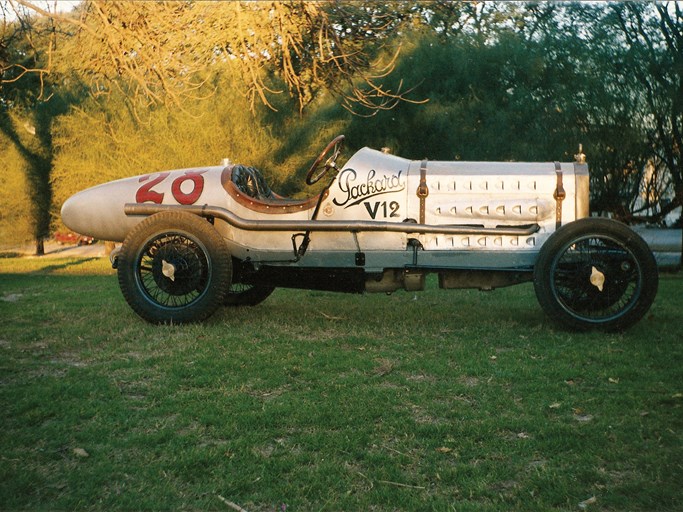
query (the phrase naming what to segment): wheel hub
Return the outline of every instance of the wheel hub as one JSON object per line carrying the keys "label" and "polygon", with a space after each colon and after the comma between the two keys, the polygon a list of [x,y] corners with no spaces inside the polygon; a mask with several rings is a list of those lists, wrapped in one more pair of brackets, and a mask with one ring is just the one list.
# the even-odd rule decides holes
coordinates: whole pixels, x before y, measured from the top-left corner
{"label": "wheel hub", "polygon": [[601,272],[594,266],[592,266],[590,278],[589,279],[591,284],[597,288],[601,292],[603,291],[605,280],[605,275]]}
{"label": "wheel hub", "polygon": [[154,256],[153,267],[154,280],[159,288],[170,295],[181,296],[200,288],[205,277],[200,258],[192,246],[174,242],[161,246]]}
{"label": "wheel hub", "polygon": [[166,277],[170,279],[171,281],[175,281],[175,266],[172,264],[164,260],[162,260],[162,274]]}

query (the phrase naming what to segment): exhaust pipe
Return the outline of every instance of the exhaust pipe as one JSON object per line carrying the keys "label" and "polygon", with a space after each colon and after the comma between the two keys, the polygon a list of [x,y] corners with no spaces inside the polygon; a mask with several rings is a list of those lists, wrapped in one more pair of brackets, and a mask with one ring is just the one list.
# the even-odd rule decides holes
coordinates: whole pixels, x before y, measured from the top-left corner
{"label": "exhaust pipe", "polygon": [[232,226],[236,228],[248,231],[283,231],[338,232],[387,232],[433,234],[460,235],[492,234],[499,235],[522,236],[530,235],[537,232],[540,228],[539,224],[517,227],[507,227],[486,228],[479,226],[455,225],[431,225],[408,222],[342,221],[313,220],[309,221],[267,220],[245,219],[221,207],[205,205],[162,205],[146,203],[127,203],[124,207],[125,214],[131,216],[147,216],[166,211],[183,211],[204,217],[213,217],[223,220]]}

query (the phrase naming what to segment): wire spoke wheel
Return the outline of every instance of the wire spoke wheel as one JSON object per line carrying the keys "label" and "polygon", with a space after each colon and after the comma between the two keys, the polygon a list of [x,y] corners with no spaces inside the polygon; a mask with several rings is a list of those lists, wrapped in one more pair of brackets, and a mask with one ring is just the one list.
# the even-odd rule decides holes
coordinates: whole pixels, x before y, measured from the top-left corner
{"label": "wire spoke wheel", "polygon": [[535,289],[539,302],[548,315],[568,327],[581,330],[595,327],[611,330],[624,329],[641,319],[654,301],[658,285],[657,267],[653,256],[646,243],[635,233],[623,224],[606,219],[583,219],[562,227],[551,236],[541,249],[534,271]]}
{"label": "wire spoke wheel", "polygon": [[567,310],[590,318],[599,319],[609,318],[618,314],[637,298],[642,286],[637,260],[632,252],[610,240],[597,237],[590,237],[570,245],[556,260],[554,267],[551,271],[552,285],[559,301]]}
{"label": "wire spoke wheel", "polygon": [[179,234],[161,234],[148,242],[139,255],[138,276],[141,288],[153,301],[162,306],[173,308],[185,307],[197,300],[205,292],[211,271],[211,266],[204,249],[194,240]]}
{"label": "wire spoke wheel", "polygon": [[148,218],[133,229],[124,242],[119,259],[119,283],[125,298],[134,311],[146,320],[155,323],[183,323],[199,321],[208,317],[221,305],[230,286],[232,268],[230,256],[220,235],[208,222],[196,216],[182,212],[164,212]]}

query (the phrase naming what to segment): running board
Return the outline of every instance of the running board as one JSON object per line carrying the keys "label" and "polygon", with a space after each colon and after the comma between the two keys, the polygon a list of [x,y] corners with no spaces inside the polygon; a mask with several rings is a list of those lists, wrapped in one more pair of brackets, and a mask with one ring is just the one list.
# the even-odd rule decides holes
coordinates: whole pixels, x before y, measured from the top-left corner
{"label": "running board", "polygon": [[536,224],[517,227],[505,226],[493,228],[485,228],[480,226],[458,225],[431,225],[408,222],[340,221],[313,220],[309,221],[269,220],[254,220],[241,218],[223,207],[190,205],[162,205],[146,203],[127,203],[124,207],[125,214],[131,216],[147,216],[168,211],[182,211],[204,217],[213,217],[223,220],[235,228],[250,231],[290,231],[345,232],[387,232],[455,235],[467,234],[471,235],[482,234],[520,236],[530,235],[539,231],[540,226]]}

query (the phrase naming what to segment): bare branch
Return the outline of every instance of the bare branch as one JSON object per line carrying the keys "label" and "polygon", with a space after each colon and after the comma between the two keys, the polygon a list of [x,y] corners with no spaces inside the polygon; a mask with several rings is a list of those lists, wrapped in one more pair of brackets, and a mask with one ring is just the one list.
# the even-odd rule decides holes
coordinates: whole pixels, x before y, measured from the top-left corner
{"label": "bare branch", "polygon": [[[319,1],[227,2],[193,3],[131,2],[127,3],[85,0],[77,13],[66,15],[43,9],[26,0],[9,0],[57,23],[76,30],[65,39],[60,51],[71,52],[70,59],[78,71],[94,85],[93,94],[102,94],[101,84],[109,84],[105,88],[118,87],[129,92],[133,103],[148,104],[169,103],[179,107],[187,97],[194,97],[206,82],[206,74],[224,66],[239,72],[253,110],[258,103],[275,110],[271,96],[283,92],[275,85],[279,79],[298,102],[300,112],[313,100],[319,90],[326,89],[345,102],[367,109],[385,109],[407,99],[413,89],[392,91],[380,84],[393,73],[400,49],[395,51],[385,65],[375,60],[375,53],[381,51],[381,40],[397,25],[390,12],[375,4],[349,5]],[[265,71],[275,71],[271,77]],[[110,82],[124,82],[114,86]]]}

